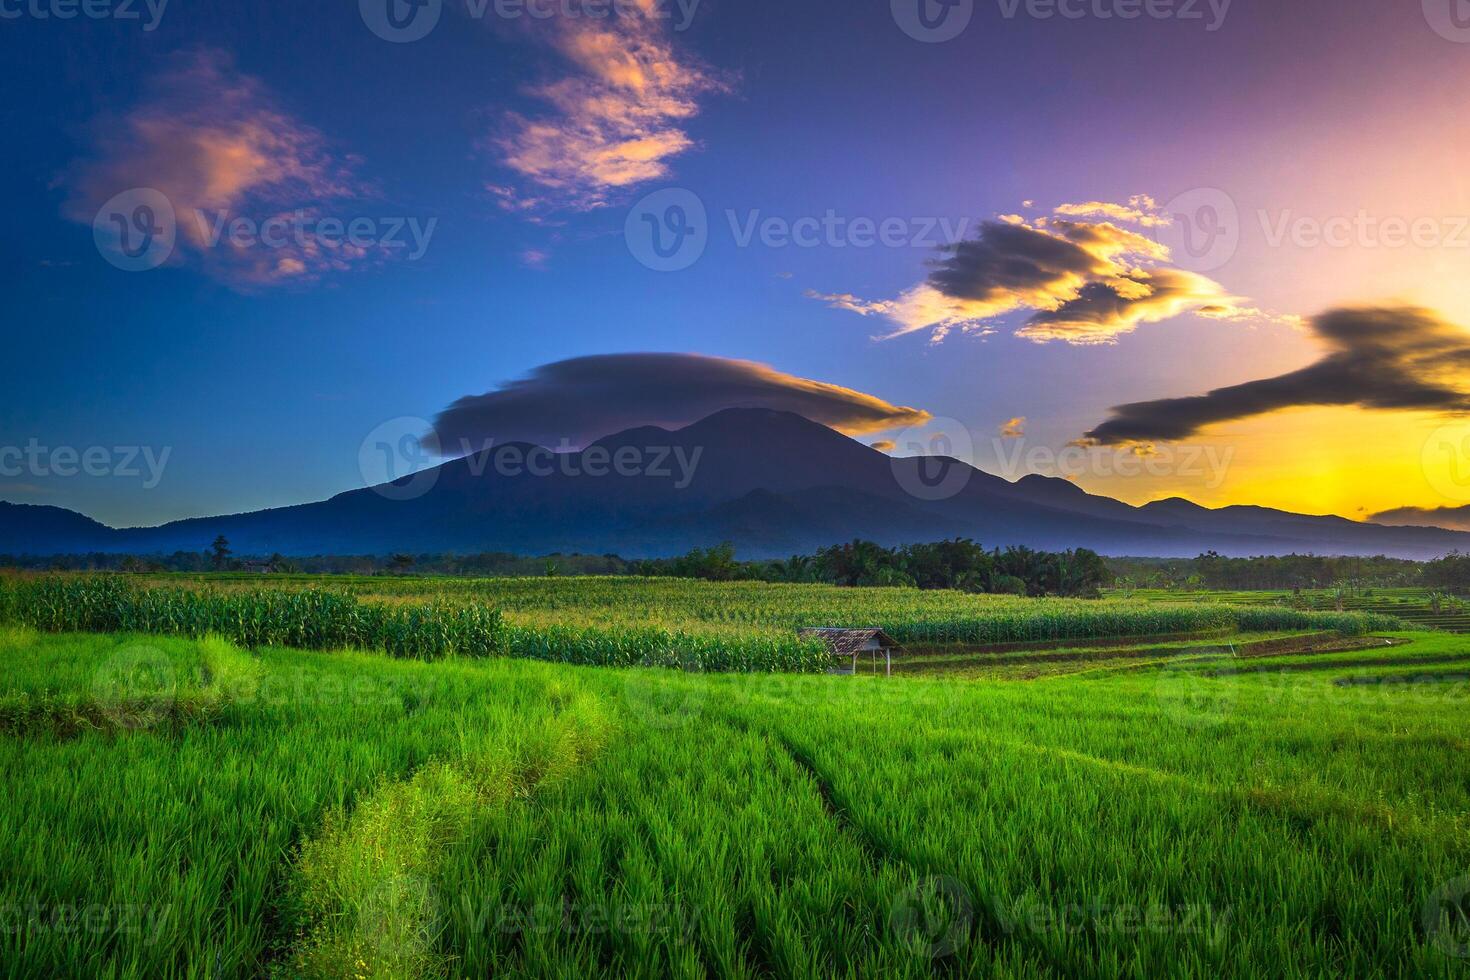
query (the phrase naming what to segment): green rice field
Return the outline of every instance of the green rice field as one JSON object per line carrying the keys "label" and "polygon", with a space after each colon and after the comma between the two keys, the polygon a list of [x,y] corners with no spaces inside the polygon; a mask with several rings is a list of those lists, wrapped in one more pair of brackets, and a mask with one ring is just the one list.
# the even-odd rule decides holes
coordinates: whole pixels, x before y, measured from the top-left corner
{"label": "green rice field", "polygon": [[1423,588],[1366,588],[1353,590],[1319,589],[1227,592],[1221,591],[1134,590],[1127,594],[1127,599],[1190,606],[1203,602],[1239,605],[1270,605],[1314,611],[1336,611],[1339,603],[1347,611],[1394,617],[1414,626],[1470,634],[1470,599],[1442,594]]}
{"label": "green rice field", "polygon": [[[7,794],[0,808],[0,973],[21,977],[845,977],[1470,976],[1470,638],[1359,616],[1138,601],[1076,604],[947,594],[633,580],[269,582],[274,591],[323,590],[393,614],[343,606],[317,623],[284,598],[261,599],[264,582],[174,579],[146,583],[160,594],[42,620],[32,580],[11,581],[0,638],[0,758]],[[818,625],[878,625],[907,632],[894,676],[832,676],[812,670],[591,666],[528,656],[502,633],[531,630],[550,648],[567,631],[660,630],[718,645],[744,631],[772,639],[819,616]],[[230,630],[325,629],[325,622],[380,625],[315,651],[227,638]],[[483,648],[459,645],[452,624],[470,606],[502,618]],[[392,648],[408,622],[444,638],[440,647]],[[96,629],[148,607],[158,630]],[[179,593],[209,593],[206,635],[191,635],[200,609]]]}

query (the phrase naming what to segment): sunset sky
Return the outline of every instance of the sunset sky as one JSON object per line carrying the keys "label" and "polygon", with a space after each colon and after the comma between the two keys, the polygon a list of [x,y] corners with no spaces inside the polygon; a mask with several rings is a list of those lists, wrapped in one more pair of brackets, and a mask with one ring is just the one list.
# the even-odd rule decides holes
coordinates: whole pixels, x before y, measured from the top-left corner
{"label": "sunset sky", "polygon": [[[1011,480],[1037,469],[1136,504],[1176,494],[1210,506],[1249,503],[1363,519],[1382,510],[1470,504],[1470,172],[1463,92],[1470,77],[1470,35],[1441,3],[1244,0],[1163,4],[1127,20],[1128,0],[1047,4],[960,0],[969,22],[950,40],[925,39],[911,0],[621,0],[610,17],[575,0],[527,4],[472,0],[384,1],[274,4],[267,20],[250,4],[186,0],[131,6],[138,16],[58,19],[39,4],[0,4],[4,54],[6,391],[0,447],[146,447],[169,455],[160,479],[4,471],[0,499],[68,507],[119,526],[313,501],[363,484],[359,451],[374,430],[439,418],[441,437],[488,404],[575,405],[534,436],[578,442],[623,425],[676,421],[748,399],[802,410],[869,442],[954,449]],[[111,223],[159,213],[147,189],[174,211],[172,249],[137,255]],[[600,358],[645,352],[703,355],[699,358]]]}

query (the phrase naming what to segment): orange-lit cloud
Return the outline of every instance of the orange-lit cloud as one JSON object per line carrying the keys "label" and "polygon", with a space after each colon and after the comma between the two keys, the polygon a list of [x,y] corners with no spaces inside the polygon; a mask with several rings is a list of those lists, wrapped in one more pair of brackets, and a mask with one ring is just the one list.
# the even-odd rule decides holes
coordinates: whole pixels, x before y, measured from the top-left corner
{"label": "orange-lit cloud", "polygon": [[[868,300],[851,293],[807,293],[837,309],[891,321],[895,326],[881,340],[928,329],[937,342],[954,330],[993,333],[995,317],[1028,310],[1032,315],[1016,330],[1017,335],[1038,342],[1060,341],[1075,345],[1110,344],[1142,323],[1165,320],[1187,312],[1205,310],[1215,319],[1246,319],[1256,312],[1242,307],[1219,284],[1203,276],[1168,266],[1169,249],[1154,239],[1108,220],[1084,221],[1052,216],[1029,221],[1009,214],[999,220],[984,222],[974,238],[942,248],[926,279],[892,299]],[[1066,213],[1132,217],[1130,210],[1153,206],[1151,199],[1136,196],[1129,206],[1065,205]]]}
{"label": "orange-lit cloud", "polygon": [[1203,276],[1173,268],[1160,268],[1149,271],[1138,271],[1113,279],[1088,283],[1078,290],[1077,296],[1052,309],[1037,312],[1017,331],[1017,335],[1038,342],[1059,340],[1078,345],[1109,343],[1145,322],[1159,322],[1208,305],[1210,309],[1226,310],[1231,300],[1217,283]]}
{"label": "orange-lit cloud", "polygon": [[[69,194],[64,211],[73,220],[91,223],[100,205],[121,192],[148,187],[163,193],[175,211],[180,255],[220,280],[241,287],[315,278],[328,271],[345,269],[371,256],[372,248],[322,238],[310,229],[326,203],[359,197],[367,188],[356,175],[356,159],[332,154],[322,133],[279,108],[261,82],[236,71],[229,55],[206,48],[176,58],[151,82],[146,99],[120,119],[98,123],[94,153],[73,165],[63,181]],[[306,226],[306,231],[282,235],[279,245],[244,244],[219,231],[234,217],[247,217],[257,229],[274,219]]]}
{"label": "orange-lit cloud", "polygon": [[695,146],[684,126],[699,112],[699,96],[726,88],[725,83],[703,68],[676,56],[651,6],[642,14],[599,18],[565,16],[546,22],[551,44],[573,67],[574,74],[527,90],[554,110],[534,119],[512,113],[507,119],[505,132],[491,140],[503,165],[521,177],[529,186],[490,185],[490,189],[508,210],[527,211],[558,207],[588,210],[603,206],[618,191],[667,176],[671,159]]}
{"label": "orange-lit cloud", "polygon": [[446,455],[482,450],[487,443],[523,440],[556,448],[562,445],[583,446],[606,434],[646,425],[681,427],[727,408],[761,408],[792,412],[853,436],[924,424],[933,417],[927,411],[895,405],[875,396],[841,386],[791,375],[757,362],[686,353],[625,353],[581,357],[536,367],[527,378],[507,383],[488,393],[461,398],[438,415],[430,442]]}
{"label": "orange-lit cloud", "polygon": [[1027,419],[1021,415],[1007,420],[1001,427],[1000,432],[1000,436],[1007,439],[1022,438],[1025,434],[1024,430]]}
{"label": "orange-lit cloud", "polygon": [[1426,309],[1406,307],[1360,307],[1335,309],[1312,319],[1312,328],[1328,350],[1318,362],[1287,374],[1214,390],[1202,395],[1118,405],[1109,419],[1084,435],[1088,443],[1112,445],[1185,439],[1212,425],[1301,407],[1346,406],[1383,410],[1470,416],[1470,333]]}

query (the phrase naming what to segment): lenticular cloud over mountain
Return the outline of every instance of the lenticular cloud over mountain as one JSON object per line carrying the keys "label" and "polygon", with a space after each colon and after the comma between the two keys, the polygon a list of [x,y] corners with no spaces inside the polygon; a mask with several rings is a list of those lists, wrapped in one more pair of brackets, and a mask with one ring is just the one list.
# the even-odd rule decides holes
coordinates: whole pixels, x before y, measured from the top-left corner
{"label": "lenticular cloud over mountain", "polygon": [[892,404],[878,397],[838,385],[798,377],[757,362],[686,353],[626,353],[580,357],[537,367],[528,377],[506,383],[488,393],[460,398],[438,415],[426,444],[446,456],[465,455],[492,443],[523,441],[556,447],[580,447],[608,434],[643,425],[682,427],[726,408],[763,408],[796,413],[850,435],[874,433],[926,423],[932,416],[927,411]]}

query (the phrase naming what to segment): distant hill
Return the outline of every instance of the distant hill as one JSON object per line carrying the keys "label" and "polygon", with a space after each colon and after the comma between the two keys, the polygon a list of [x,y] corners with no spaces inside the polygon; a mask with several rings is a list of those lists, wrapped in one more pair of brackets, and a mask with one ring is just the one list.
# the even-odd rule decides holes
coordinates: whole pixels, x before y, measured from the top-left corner
{"label": "distant hill", "polygon": [[1085,546],[1109,555],[1193,556],[1208,549],[1235,556],[1304,553],[1432,558],[1456,549],[1470,550],[1470,534],[1429,527],[1394,527],[1252,507],[1209,509],[1175,498],[1137,507],[1085,492],[1067,481],[1032,475],[1013,483],[951,459],[895,459],[801,416],[762,409],[731,409],[675,431],[646,427],[612,435],[578,453],[560,456],[538,476],[525,466],[529,445],[507,444],[394,484],[345,492],[325,501],[250,513],[173,522],[156,528],[113,529],[63,509],[0,503],[0,554],[55,554],[89,552],[152,554],[205,550],[217,535],[227,536],[236,554],[385,554],[395,552],[616,553],[630,558],[667,556],[729,540],[747,558],[787,556],[860,536],[890,545],[967,535],[989,546],[1023,545],[1052,550]]}

